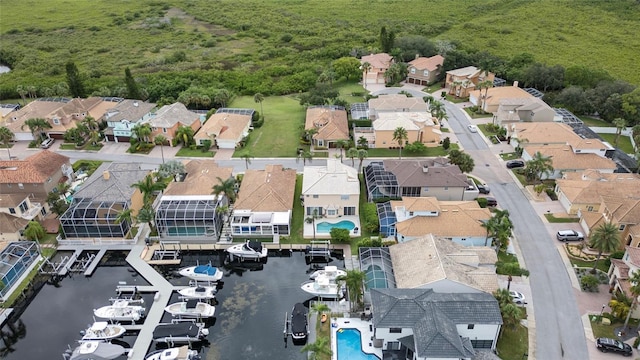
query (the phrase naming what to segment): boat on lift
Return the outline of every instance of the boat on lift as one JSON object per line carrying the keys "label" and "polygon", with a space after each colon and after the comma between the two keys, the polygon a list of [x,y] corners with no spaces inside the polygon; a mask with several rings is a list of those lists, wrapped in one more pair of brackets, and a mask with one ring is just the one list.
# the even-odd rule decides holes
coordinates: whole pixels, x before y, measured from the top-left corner
{"label": "boat on lift", "polygon": [[345,276],[347,275],[346,271],[341,269],[339,269],[335,266],[325,266],[323,269],[317,270],[312,273],[311,272],[310,279],[314,279],[320,275],[324,275],[328,277],[331,281],[335,281],[338,277]]}
{"label": "boat on lift", "polygon": [[135,305],[130,305],[129,301],[124,299],[118,299],[111,304],[94,310],[94,315],[99,318],[114,321],[137,321],[145,317],[145,309],[143,306]]}
{"label": "boat on lift", "polygon": [[204,324],[192,322],[180,322],[176,323],[170,323],[160,324],[153,330],[153,341],[170,344],[186,344],[203,340],[209,333],[208,329],[204,328]]}
{"label": "boat on lift", "polygon": [[118,324],[110,324],[105,321],[98,321],[100,322],[95,322],[85,330],[81,332],[82,336],[81,341],[89,341],[98,340],[105,341],[117,338],[123,336],[126,331],[124,327]]}
{"label": "boat on lift", "polygon": [[158,350],[150,353],[146,355],[145,360],[200,360],[201,358],[197,350],[190,350],[188,346],[186,345],[180,347]]}
{"label": "boat on lift", "polygon": [[268,251],[266,247],[264,247],[260,241],[251,240],[247,240],[244,244],[237,244],[230,247],[225,250],[233,257],[237,257],[241,259],[261,260],[268,256]]}
{"label": "boat on lift", "polygon": [[331,281],[330,278],[325,275],[318,275],[314,280],[310,280],[305,282],[301,285],[301,289],[306,292],[312,295],[316,296],[320,298],[330,298],[337,299],[343,297],[343,292],[342,285],[337,284],[335,281]]}
{"label": "boat on lift", "polygon": [[198,299],[190,299],[188,300],[168,305],[165,309],[165,311],[176,317],[203,318],[209,318],[215,316],[215,306],[202,302],[198,301]]}
{"label": "boat on lift", "polygon": [[301,341],[306,339],[308,334],[308,323],[307,316],[308,312],[306,307],[301,303],[296,303],[293,308],[291,316],[291,333],[292,339],[297,341]]}
{"label": "boat on lift", "polygon": [[203,285],[200,283],[192,281],[190,282],[190,286],[179,290],[178,291],[179,294],[186,299],[192,299],[207,300],[214,299],[217,292],[217,287],[210,284],[206,285]]}

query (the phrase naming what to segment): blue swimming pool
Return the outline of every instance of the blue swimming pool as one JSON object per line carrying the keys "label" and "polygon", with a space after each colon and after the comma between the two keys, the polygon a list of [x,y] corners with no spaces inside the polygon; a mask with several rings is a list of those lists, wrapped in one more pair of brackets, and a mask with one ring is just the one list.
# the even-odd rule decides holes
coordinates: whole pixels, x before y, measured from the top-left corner
{"label": "blue swimming pool", "polygon": [[337,347],[337,360],[381,360],[375,355],[363,352],[361,342],[361,334],[359,330],[355,329],[340,329],[336,331]]}
{"label": "blue swimming pool", "polygon": [[337,223],[330,223],[325,221],[317,223],[316,226],[317,230],[315,230],[319,233],[328,233],[330,232],[332,228],[346,229],[350,231],[351,231],[355,228],[355,224],[351,221],[347,220],[343,220]]}

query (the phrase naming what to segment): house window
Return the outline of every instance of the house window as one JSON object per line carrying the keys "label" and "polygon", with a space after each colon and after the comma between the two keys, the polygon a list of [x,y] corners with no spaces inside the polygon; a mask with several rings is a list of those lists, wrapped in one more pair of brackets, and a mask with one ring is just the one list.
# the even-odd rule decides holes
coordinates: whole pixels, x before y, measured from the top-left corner
{"label": "house window", "polygon": [[47,214],[46,209],[44,206],[40,209],[42,210],[40,211],[43,216],[45,216]]}
{"label": "house window", "polygon": [[444,190],[447,191],[449,190],[448,187],[444,187]]}
{"label": "house window", "polygon": [[349,195],[341,195],[341,200],[349,200]]}
{"label": "house window", "polygon": [[18,188],[20,189],[24,189],[24,187],[23,183],[18,183]]}
{"label": "house window", "polygon": [[327,215],[331,216],[335,216],[337,211],[334,209],[328,209],[327,211]]}
{"label": "house window", "polygon": [[423,75],[426,77],[430,76],[429,75],[429,71],[428,70],[424,70]]}
{"label": "house window", "polygon": [[11,214],[16,214],[15,208],[9,208],[10,215]]}
{"label": "house window", "polygon": [[429,190],[429,188],[427,187],[423,187],[423,192],[428,192]]}
{"label": "house window", "polygon": [[412,67],[411,70],[411,74],[415,74],[416,73],[416,69]]}
{"label": "house window", "polygon": [[623,231],[625,229],[625,225],[623,224],[622,223],[619,227],[619,231]]}
{"label": "house window", "polygon": [[474,329],[474,324],[468,324],[467,329],[470,330]]}
{"label": "house window", "polygon": [[356,213],[356,208],[351,206],[352,207],[344,207],[343,212],[343,214],[346,216],[350,216],[348,215],[354,216]]}
{"label": "house window", "polygon": [[319,195],[318,194],[314,194],[313,197],[315,199],[319,198]]}
{"label": "house window", "polygon": [[409,213],[410,216],[413,216],[414,214],[413,210],[412,212],[411,210]]}
{"label": "house window", "polygon": [[163,130],[163,133],[167,133],[167,129],[165,128],[161,129]]}
{"label": "house window", "polygon": [[59,125],[60,124],[60,120],[57,118],[53,118],[53,122],[55,125]]}
{"label": "house window", "polygon": [[21,212],[23,213],[27,211],[28,209],[28,204],[27,206],[26,201],[22,201],[24,202],[20,203],[19,207]]}
{"label": "house window", "polygon": [[[390,328],[389,332],[392,333],[402,333],[402,328]],[[389,345],[391,343],[390,341]]]}
{"label": "house window", "polygon": [[588,206],[587,209],[588,212],[593,212],[594,207],[592,206]]}
{"label": "house window", "polygon": [[391,341],[387,343],[387,350],[400,350],[400,342],[396,341]]}

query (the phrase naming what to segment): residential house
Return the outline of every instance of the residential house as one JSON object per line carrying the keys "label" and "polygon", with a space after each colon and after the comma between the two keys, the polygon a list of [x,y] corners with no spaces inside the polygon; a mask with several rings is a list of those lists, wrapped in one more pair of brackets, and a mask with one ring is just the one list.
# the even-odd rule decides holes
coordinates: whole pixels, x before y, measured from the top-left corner
{"label": "residential house", "polygon": [[640,247],[640,198],[619,197],[620,196],[601,196],[601,202],[599,208],[599,212],[585,212],[579,211],[580,223],[587,236],[593,231],[603,224],[609,222],[618,225],[620,244],[620,249],[625,246]]}
{"label": "residential house", "polygon": [[170,105],[166,105],[162,107],[154,114],[148,120],[152,128],[151,138],[161,134],[172,144],[175,137],[176,132],[180,126],[192,127],[194,134],[200,129],[202,120],[201,115],[188,110],[182,103],[177,102]]}
{"label": "residential house", "polygon": [[[379,113],[377,119],[372,122],[373,132],[372,141],[368,144],[370,148],[399,148],[399,143],[394,138],[394,133],[396,129],[400,127],[406,130],[407,134],[407,138],[402,147],[414,142],[420,142],[429,146],[438,146],[442,133],[430,113],[426,112],[398,112],[396,113]],[[358,134],[355,130],[353,134]]]}
{"label": "residential house", "polygon": [[508,126],[508,124],[519,122],[550,122],[563,120],[551,107],[539,98],[533,97],[534,98],[510,99],[502,99],[499,104],[498,108],[494,115],[493,123],[502,126]]}
{"label": "residential house", "polygon": [[156,210],[155,220],[160,238],[168,239],[214,242],[218,241],[225,218],[229,203],[227,198],[224,194],[212,195],[213,187],[220,183],[219,179],[226,180],[232,177],[232,168],[220,167],[212,160],[190,160],[185,165],[185,173],[177,174],[172,181],[163,192]]}
{"label": "residential house", "polygon": [[378,203],[378,214],[380,221],[380,233],[389,236],[394,236],[398,242],[410,241],[430,233],[448,239],[465,246],[485,246],[491,244],[491,239],[487,237],[487,231],[482,225],[492,217],[489,209],[481,208],[476,201],[440,201],[432,197],[404,197],[403,200]]}
{"label": "residential house", "polygon": [[54,190],[59,183],[69,182],[73,177],[73,170],[68,157],[46,150],[42,150],[37,152],[33,155],[23,160],[18,160],[0,161],[0,194],[7,195],[15,195],[12,201],[20,201],[21,204],[25,198],[28,198],[26,213],[32,214],[37,211],[35,209],[43,215],[48,211],[48,206],[46,200],[49,193]]}
{"label": "residential house", "polygon": [[418,160],[397,160],[389,159],[381,162],[377,161],[371,162],[364,170],[364,176],[366,185],[368,202],[384,198],[396,199],[407,196],[412,197],[434,197],[442,201],[451,200],[462,201],[475,199],[478,195],[478,190],[474,183],[461,171],[457,165],[450,164],[448,158],[431,158]]}
{"label": "residential house", "polygon": [[640,198],[640,175],[636,174],[622,173],[601,173],[600,171],[591,169],[581,172],[565,173],[561,179],[557,179],[555,190],[558,200],[568,214],[574,215],[579,212],[583,213],[588,212],[600,212],[600,207],[603,196],[613,196],[633,198]]}
{"label": "residential house", "polygon": [[142,170],[139,163],[103,163],[83,184],[81,188],[73,194],[73,201],[67,210],[60,218],[62,229],[67,240],[71,240],[79,238],[94,238],[100,241],[104,238],[111,239],[122,239],[126,237],[131,227],[131,222],[127,220],[117,221],[118,214],[130,208],[134,218],[143,205],[143,194],[132,185],[141,181],[149,174],[149,170]]}
{"label": "residential house", "polygon": [[49,114],[65,105],[70,99],[61,98],[60,101],[51,101],[35,100],[18,110],[10,113],[5,118],[5,126],[14,133],[14,137],[15,141],[34,141],[35,139],[29,128],[25,124],[26,120],[38,118],[46,119]]}
{"label": "residential house", "polygon": [[8,103],[6,104],[0,104],[0,126],[6,126],[6,121],[10,116],[11,113],[20,109],[20,105],[18,104],[14,104]]}
{"label": "residential house", "polygon": [[532,160],[535,154],[539,152],[542,156],[551,158],[552,164],[554,171],[549,174],[542,174],[542,179],[554,179],[561,178],[564,173],[573,172],[580,172],[589,169],[595,169],[603,173],[613,173],[617,169],[616,163],[609,159],[592,152],[583,151],[588,149],[577,149],[569,145],[552,145],[542,146],[528,145],[523,147],[522,160],[527,161]]}
{"label": "residential house", "polygon": [[[356,227],[351,232],[352,236],[359,235],[357,228],[359,228],[359,204],[360,186],[357,170],[349,166],[342,164],[340,160],[329,158],[325,166],[305,166],[303,175],[302,196],[305,217],[311,217],[315,215],[321,218],[346,220],[351,221]],[[328,237],[330,232],[316,231],[309,231],[305,225],[304,237],[310,237],[314,235],[318,237]]]}
{"label": "residential house", "polygon": [[379,53],[363,56],[360,61],[363,66],[367,62],[369,65],[368,69],[364,70],[363,68],[363,79],[362,79],[365,89],[367,84],[385,84],[386,80],[385,76],[386,72],[390,67],[393,63],[393,57],[386,53]]}
{"label": "residential house", "polygon": [[485,81],[493,81],[495,77],[493,73],[479,69],[473,66],[470,66],[452,70],[446,72],[445,87],[449,88],[449,94],[455,94],[456,97],[463,98],[469,97],[470,93],[475,90],[478,83]]}
{"label": "residential house", "polygon": [[292,169],[286,169],[281,165],[267,165],[265,170],[247,170],[243,178],[230,222],[233,236],[269,236],[290,235],[290,223],[292,215],[296,177],[296,171]]}
{"label": "residential house", "polygon": [[436,82],[443,65],[444,59],[441,55],[437,55],[429,57],[422,57],[416,56],[415,59],[408,63],[408,72],[406,82],[412,84],[416,84],[425,86]]}
{"label": "residential house", "polygon": [[498,260],[495,250],[487,246],[468,247],[455,243],[448,239],[431,234],[427,234],[414,240],[394,245],[389,247],[393,267],[393,271],[397,288],[428,288],[440,293],[484,293],[491,294],[499,289],[495,264]]}
{"label": "residential house", "polygon": [[[474,90],[469,93],[469,101],[475,106],[479,107],[486,112],[495,113],[498,111],[501,101],[509,99],[515,101],[515,99],[535,99],[535,97],[523,89],[519,87],[516,81],[513,86],[495,87],[478,90]],[[520,104],[517,101],[516,104]]]}
{"label": "residential house", "polygon": [[[629,298],[633,298],[634,295],[630,288],[634,285],[629,280],[630,277],[640,269],[640,248],[632,246],[625,246],[625,253],[622,259],[617,259],[611,258],[611,265],[608,272],[609,278],[609,283],[613,292],[622,292]],[[632,318],[640,318],[640,307],[635,307],[632,311]]]}
{"label": "residential house", "polygon": [[575,133],[569,125],[561,123],[551,122],[547,123],[514,123],[507,127],[511,138],[511,144],[516,147],[519,143],[522,148],[558,145],[569,145],[573,153],[580,154],[584,154],[588,153],[595,154],[601,157],[610,157],[612,153],[615,149],[610,145],[598,139],[590,138],[585,138]]}
{"label": "residential house", "polygon": [[40,203],[32,201],[30,196],[25,194],[16,193],[12,194],[0,194],[0,213],[4,213],[27,220],[42,219],[46,213],[46,208]]}
{"label": "residential house", "polygon": [[52,128],[45,130],[50,138],[63,139],[65,132],[76,127],[78,123],[82,121],[89,116],[95,119],[96,121],[104,116],[108,109],[115,107],[118,103],[117,101],[106,101],[99,97],[91,97],[86,99],[80,98],[75,98],[70,100],[61,107],[45,116]]}
{"label": "residential house", "polygon": [[333,148],[337,147],[336,142],[340,140],[348,141],[350,137],[347,117],[347,113],[344,107],[332,105],[325,105],[321,106],[311,106],[306,109],[305,131],[312,130],[316,132],[312,135],[312,143],[314,147],[320,147]]}
{"label": "residential house", "polygon": [[433,359],[475,359],[476,350],[483,349],[495,350],[502,323],[502,319],[499,304],[492,295],[485,293],[439,293],[431,289],[372,289],[371,293],[374,334],[373,342],[382,345],[383,357],[420,360]]}
{"label": "residential house", "polygon": [[422,98],[416,97],[408,97],[403,94],[383,94],[371,99],[368,102],[369,116],[371,120],[375,120],[379,117],[381,113],[419,112],[427,112],[428,107],[426,103]]}
{"label": "residential house", "polygon": [[7,243],[21,240],[24,229],[28,226],[29,220],[4,212],[3,213],[3,209],[0,209],[0,248],[4,248]]}
{"label": "residential house", "polygon": [[107,111],[101,119],[106,122],[108,127],[104,131],[107,141],[124,142],[129,142],[132,135],[131,129],[137,125],[147,122],[151,117],[157,104],[145,102],[138,100],[127,99],[120,102],[115,106]]}
{"label": "residential house", "polygon": [[[218,111],[209,118],[195,135],[194,138],[197,144],[201,145],[204,140],[211,140],[212,145],[222,149],[234,149],[239,146],[243,139],[247,137],[251,128],[252,119],[255,111],[252,109],[218,109]],[[229,112],[225,111],[220,110],[229,110]]]}

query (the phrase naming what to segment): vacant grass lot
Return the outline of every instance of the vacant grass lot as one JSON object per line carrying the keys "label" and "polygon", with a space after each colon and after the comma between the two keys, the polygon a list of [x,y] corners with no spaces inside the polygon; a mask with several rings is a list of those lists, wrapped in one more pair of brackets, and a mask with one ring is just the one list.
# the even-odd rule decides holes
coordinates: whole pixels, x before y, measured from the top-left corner
{"label": "vacant grass lot", "polygon": [[198,148],[197,148],[193,150],[189,148],[185,147],[182,147],[176,154],[176,156],[181,157],[213,157],[215,154],[215,152],[208,150],[210,151],[202,151],[202,149]]}
{"label": "vacant grass lot", "polygon": [[[618,148],[627,154],[635,154],[634,150],[630,140],[628,136],[621,135],[618,141],[617,148]],[[617,146],[615,144],[616,134],[607,134],[599,133],[598,135],[613,146]]]}

